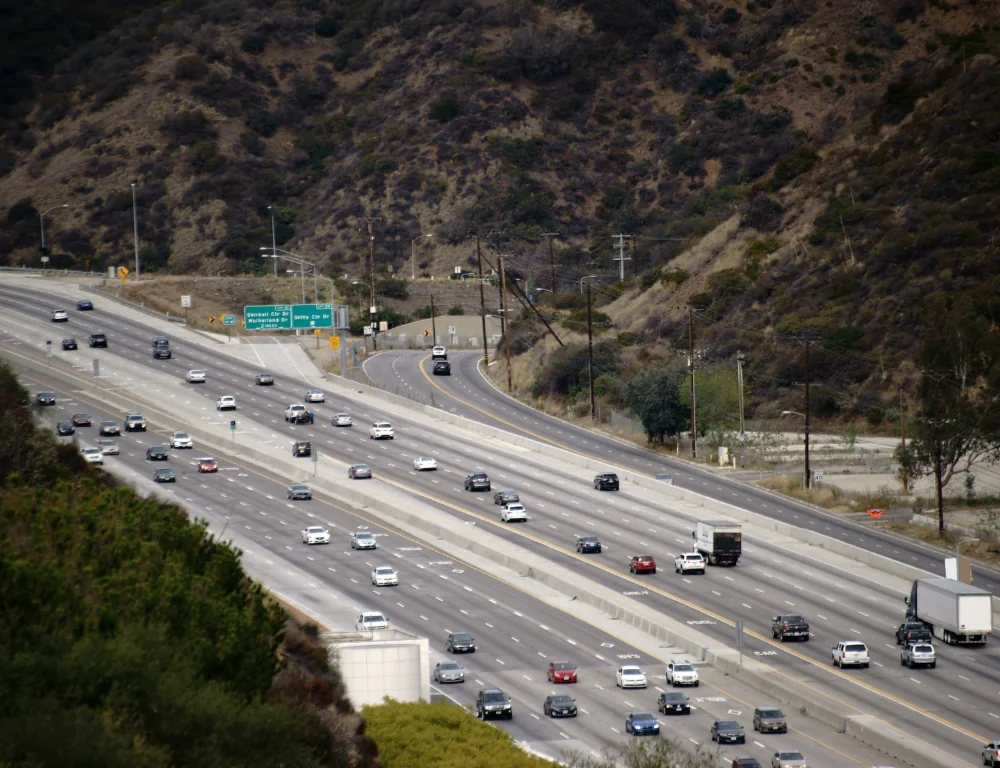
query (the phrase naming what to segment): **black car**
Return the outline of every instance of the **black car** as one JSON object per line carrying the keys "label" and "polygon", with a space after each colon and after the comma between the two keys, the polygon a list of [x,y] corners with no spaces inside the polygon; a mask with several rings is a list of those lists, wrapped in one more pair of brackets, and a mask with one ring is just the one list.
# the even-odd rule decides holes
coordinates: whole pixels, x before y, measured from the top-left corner
{"label": "black car", "polygon": [[442,375],[451,376],[451,365],[449,361],[445,360],[439,360],[434,363],[432,371],[434,375]]}
{"label": "black car", "polygon": [[601,540],[596,536],[588,535],[579,537],[577,542],[576,549],[577,552],[586,553],[601,553],[602,549]]}
{"label": "black car", "polygon": [[169,459],[167,447],[162,445],[160,446],[151,446],[146,449],[145,455],[147,460],[152,461],[165,461]]}
{"label": "black car", "polygon": [[287,498],[290,500],[311,500],[311,489],[306,484],[297,483],[290,486],[287,490]]}
{"label": "black car", "polygon": [[564,694],[548,695],[543,704],[543,714],[549,717],[576,717],[578,713],[576,702],[569,696]]}
{"label": "black car", "polygon": [[510,503],[516,503],[521,502],[517,491],[510,489],[504,489],[495,492],[493,498],[494,504],[503,505]]}
{"label": "black car", "polygon": [[897,628],[896,633],[896,643],[899,645],[907,645],[918,642],[932,642],[932,636],[930,631],[924,623],[917,621],[906,621]]}
{"label": "black car", "polygon": [[56,396],[54,392],[48,391],[41,391],[36,394],[36,404],[44,406],[56,405]]}
{"label": "black car", "polygon": [[103,333],[90,334],[89,341],[89,347],[93,348],[97,347],[108,348],[108,343],[107,336]]}
{"label": "black car", "polygon": [[737,721],[729,720],[716,720],[711,727],[711,739],[719,743],[745,743],[745,733],[743,728]]}
{"label": "black car", "polygon": [[783,614],[774,617],[772,621],[772,637],[783,642],[788,638],[796,638],[804,641],[808,641],[810,636],[810,628],[808,623],[801,615],[789,614]]}
{"label": "black car", "polygon": [[512,705],[506,694],[499,689],[485,689],[478,692],[475,708],[476,716],[483,720],[495,718],[513,719]]}
{"label": "black car", "polygon": [[75,428],[71,422],[63,421],[56,424],[56,431],[58,436],[69,436],[75,434]]}
{"label": "black car", "polygon": [[474,639],[469,633],[449,633],[446,643],[446,651],[453,653],[473,653],[477,650]]}
{"label": "black car", "polygon": [[111,420],[105,420],[100,423],[99,430],[99,435],[103,436],[110,435],[120,435],[120,428],[117,421]]}
{"label": "black car", "polygon": [[292,455],[297,457],[306,456],[311,456],[312,452],[312,446],[310,441],[298,441],[292,444]]}
{"label": "black car", "polygon": [[469,474],[465,480],[464,486],[467,491],[491,491],[489,476],[485,473],[479,472]]}
{"label": "black car", "polygon": [[263,373],[256,375],[255,380],[255,384],[258,386],[274,386],[274,378],[272,374]]}
{"label": "black car", "polygon": [[162,336],[158,336],[153,338],[151,342],[152,348],[152,354],[154,359],[171,359],[172,357],[171,351],[169,345],[169,338]]}
{"label": "black car", "polygon": [[314,424],[314,412],[301,411],[294,414],[291,419],[291,424]]}
{"label": "black car", "polygon": [[619,490],[619,479],[617,475],[613,473],[602,473],[595,476],[594,481],[594,488],[598,490]]}
{"label": "black car", "polygon": [[93,303],[89,300],[81,300],[77,302],[77,309],[80,311],[88,311],[93,310]]}
{"label": "black car", "polygon": [[153,480],[158,483],[176,482],[176,478],[174,470],[170,468],[159,468],[154,471]]}
{"label": "black car", "polygon": [[62,340],[61,345],[63,350],[78,350],[78,344],[74,338],[67,338]]}
{"label": "black car", "polygon": [[685,694],[677,692],[666,692],[660,694],[657,707],[659,712],[665,715],[672,714],[690,714],[690,702]]}
{"label": "black car", "polygon": [[731,768],[762,768],[762,767],[758,760],[752,757],[738,757],[733,759],[731,766]]}

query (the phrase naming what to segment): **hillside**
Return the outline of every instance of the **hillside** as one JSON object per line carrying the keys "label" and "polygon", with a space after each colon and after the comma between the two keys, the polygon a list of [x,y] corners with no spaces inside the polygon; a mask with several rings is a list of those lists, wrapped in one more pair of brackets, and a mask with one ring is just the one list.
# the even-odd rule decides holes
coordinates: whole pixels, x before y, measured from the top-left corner
{"label": "hillside", "polygon": [[[144,3],[88,26],[91,39],[61,39],[63,55],[48,50],[27,74],[37,96],[6,103],[0,164],[0,207],[8,211],[0,240],[0,261],[37,263],[38,211],[68,203],[45,219],[53,266],[99,268],[131,259],[133,180],[145,268],[179,274],[259,274],[269,269],[259,250],[271,243],[273,211],[277,244],[316,260],[329,275],[365,276],[371,223],[378,274],[410,276],[411,251],[418,276],[442,278],[475,261],[474,235],[490,261],[503,248],[513,276],[571,295],[583,275],[600,274],[615,282],[612,235],[629,234],[625,282],[597,290],[611,338],[628,330],[627,343],[613,344],[603,371],[612,378],[686,343],[686,306],[698,309],[701,352],[707,360],[730,360],[738,347],[761,350],[749,362],[758,401],[777,398],[798,379],[798,355],[776,351],[780,341],[814,337],[847,358],[815,373],[830,384],[830,411],[873,412],[920,331],[920,310],[935,293],[995,292],[996,252],[998,10],[995,4],[968,0],[686,2],[671,0],[478,0],[184,3]],[[516,348],[529,348],[540,332],[525,326]],[[555,233],[552,275],[544,232]],[[562,397],[569,389],[542,382],[542,390]]]}

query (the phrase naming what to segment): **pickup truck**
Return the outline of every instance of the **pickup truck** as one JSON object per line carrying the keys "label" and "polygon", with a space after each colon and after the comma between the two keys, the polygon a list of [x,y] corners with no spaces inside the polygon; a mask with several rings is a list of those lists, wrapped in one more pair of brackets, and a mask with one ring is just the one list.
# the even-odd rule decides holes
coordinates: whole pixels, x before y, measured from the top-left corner
{"label": "pickup truck", "polygon": [[308,410],[304,404],[294,404],[287,407],[284,412],[284,420],[287,422],[291,422],[295,420],[298,414],[307,412]]}
{"label": "pickup truck", "polygon": [[808,642],[810,635],[810,630],[809,625],[801,615],[783,614],[774,617],[772,624],[772,637],[783,642],[788,638],[797,638]]}
{"label": "pickup truck", "polygon": [[906,621],[896,629],[896,641],[897,645],[908,645],[915,642],[931,642],[932,636],[930,631],[923,622]]}

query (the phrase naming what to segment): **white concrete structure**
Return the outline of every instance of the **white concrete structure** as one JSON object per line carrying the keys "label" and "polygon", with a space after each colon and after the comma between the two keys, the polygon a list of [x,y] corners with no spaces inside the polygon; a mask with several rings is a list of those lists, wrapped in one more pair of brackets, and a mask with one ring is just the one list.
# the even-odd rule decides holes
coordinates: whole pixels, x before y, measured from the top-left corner
{"label": "white concrete structure", "polygon": [[430,702],[430,678],[429,641],[398,630],[391,629],[365,632],[338,632],[324,633],[321,638],[333,650],[351,702],[357,708],[370,704],[380,704],[386,696],[404,702],[421,700]]}

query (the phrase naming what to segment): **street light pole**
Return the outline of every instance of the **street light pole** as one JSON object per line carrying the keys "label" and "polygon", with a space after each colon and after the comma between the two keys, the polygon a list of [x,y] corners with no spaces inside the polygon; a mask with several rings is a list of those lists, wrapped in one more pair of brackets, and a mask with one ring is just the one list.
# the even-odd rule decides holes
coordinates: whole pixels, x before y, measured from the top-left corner
{"label": "street light pole", "polygon": [[419,240],[423,238],[429,238],[433,236],[433,233],[429,233],[427,234],[423,234],[419,236],[411,241],[411,280],[415,280],[415,257],[414,255],[415,243]]}
{"label": "street light pole", "polygon": [[[276,227],[273,206],[269,204],[268,209],[270,211],[272,234],[272,251],[276,253],[277,252],[276,243]],[[277,258],[274,261],[274,276],[277,277]]]}
{"label": "street light pole", "polygon": [[600,277],[599,275],[589,275],[582,277],[579,281],[580,286],[580,290],[581,296],[584,292],[583,287],[584,281],[595,278]]}
{"label": "street light pole", "polygon": [[138,282],[140,278],[139,236],[138,231],[137,205],[136,198],[136,182],[131,183],[133,203],[134,242],[135,258],[135,281]]}
{"label": "street light pole", "polygon": [[44,216],[54,210],[62,208],[69,208],[68,203],[51,207],[39,214],[40,218],[41,236],[41,249],[42,255],[46,255],[45,233],[44,224]]}

